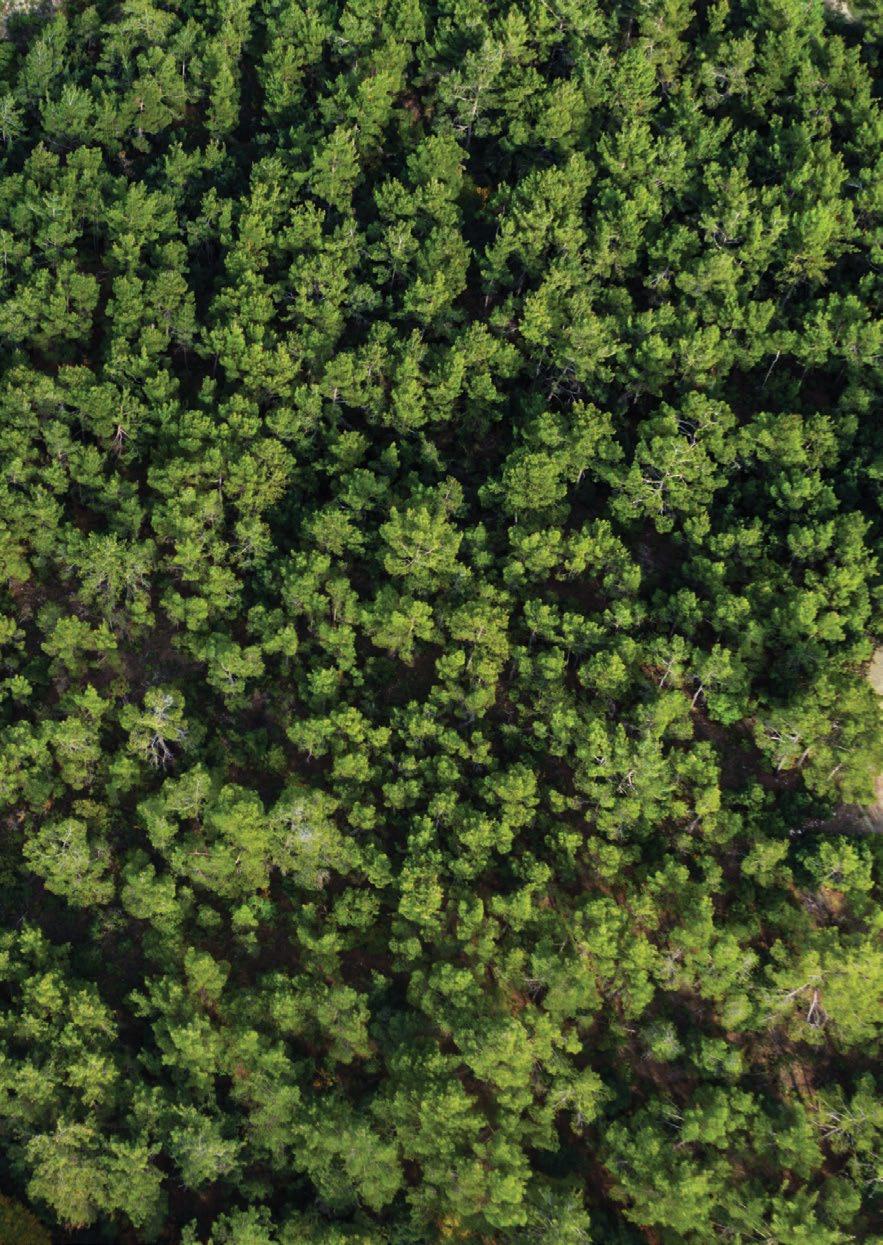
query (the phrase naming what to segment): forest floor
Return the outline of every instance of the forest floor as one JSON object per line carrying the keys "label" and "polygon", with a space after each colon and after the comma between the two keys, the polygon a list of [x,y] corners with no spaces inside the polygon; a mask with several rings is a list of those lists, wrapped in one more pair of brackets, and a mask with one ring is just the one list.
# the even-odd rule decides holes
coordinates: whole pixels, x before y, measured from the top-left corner
{"label": "forest floor", "polygon": [[849,5],[846,0],[824,0],[825,7],[831,12],[845,21],[851,23],[857,20]]}
{"label": "forest floor", "polygon": [[39,14],[47,17],[51,12],[60,7],[62,0],[0,0],[0,38],[5,37],[7,32],[7,24],[10,18],[20,14]]}

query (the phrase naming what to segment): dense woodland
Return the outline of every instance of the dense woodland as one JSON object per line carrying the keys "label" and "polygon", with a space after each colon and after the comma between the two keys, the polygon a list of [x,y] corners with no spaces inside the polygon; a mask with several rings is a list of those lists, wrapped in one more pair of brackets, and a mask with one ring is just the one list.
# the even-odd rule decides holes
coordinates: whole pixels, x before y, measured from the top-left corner
{"label": "dense woodland", "polygon": [[871,802],[883,762],[878,701],[864,674],[883,625],[881,586],[881,218],[880,9],[796,0],[129,0],[10,14],[0,42],[0,1227],[3,1242],[216,1245],[751,1245],[836,1245],[883,1240],[880,1067],[883,841],[841,810]]}

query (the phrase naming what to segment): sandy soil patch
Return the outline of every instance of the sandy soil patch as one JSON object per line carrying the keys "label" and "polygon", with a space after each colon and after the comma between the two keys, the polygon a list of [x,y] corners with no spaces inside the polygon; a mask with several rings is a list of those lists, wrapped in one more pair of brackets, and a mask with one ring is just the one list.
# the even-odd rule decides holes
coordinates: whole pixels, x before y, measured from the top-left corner
{"label": "sandy soil patch", "polygon": [[825,8],[830,12],[842,20],[849,23],[855,23],[857,19],[846,0],[824,0]]}
{"label": "sandy soil patch", "polygon": [[5,37],[7,33],[7,26],[9,19],[19,14],[37,14],[48,18],[61,4],[63,0],[0,0],[0,37]]}

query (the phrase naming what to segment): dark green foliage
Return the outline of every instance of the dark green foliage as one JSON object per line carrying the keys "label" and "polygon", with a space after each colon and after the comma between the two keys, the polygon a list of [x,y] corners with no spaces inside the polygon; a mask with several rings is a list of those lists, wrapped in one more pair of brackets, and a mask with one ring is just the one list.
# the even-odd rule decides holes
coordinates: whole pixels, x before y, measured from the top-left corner
{"label": "dark green foliage", "polygon": [[878,701],[863,675],[881,630],[880,217],[879,6],[786,1],[223,0],[71,2],[55,12],[10,15],[0,49],[0,1113],[0,1236],[77,1242],[259,1245],[422,1245],[433,1243],[832,1245],[879,1239],[882,1109],[876,1081],[883,997],[878,837],[843,807],[871,803],[883,760]]}

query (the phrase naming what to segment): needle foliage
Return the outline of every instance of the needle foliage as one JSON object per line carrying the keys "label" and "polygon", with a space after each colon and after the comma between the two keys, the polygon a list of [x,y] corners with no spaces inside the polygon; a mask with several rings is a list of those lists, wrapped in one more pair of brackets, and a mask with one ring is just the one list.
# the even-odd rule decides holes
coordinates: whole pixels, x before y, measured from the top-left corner
{"label": "needle foliage", "polygon": [[0,57],[0,1179],[3,1240],[138,1245],[643,1245],[842,1245],[880,1239],[881,839],[848,808],[871,804],[882,763],[878,699],[863,675],[880,631],[881,122],[878,3],[826,7],[817,0],[122,0],[7,13]]}

